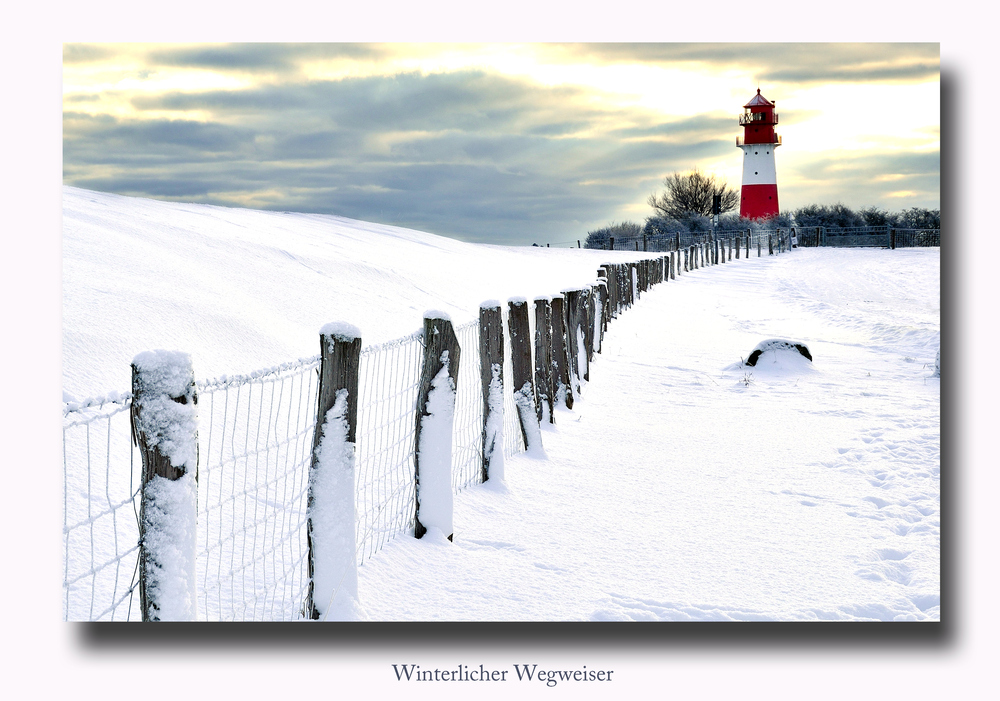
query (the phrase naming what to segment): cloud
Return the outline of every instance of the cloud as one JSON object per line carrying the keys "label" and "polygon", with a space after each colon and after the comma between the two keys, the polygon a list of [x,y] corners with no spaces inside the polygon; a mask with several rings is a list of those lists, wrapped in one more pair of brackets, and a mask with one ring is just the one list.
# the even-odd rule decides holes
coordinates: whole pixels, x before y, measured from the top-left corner
{"label": "cloud", "polygon": [[[353,75],[336,80],[309,78],[301,67],[317,60],[387,61],[407,52],[397,45],[299,45],[253,44],[214,46],[141,45],[123,48],[126,80],[105,91],[82,88],[67,93],[64,117],[64,182],[82,187],[145,196],[267,209],[321,212],[422,229],[469,240],[517,243],[574,240],[589,228],[634,216],[665,175],[710,163],[739,162],[735,119],[714,114],[667,115],[652,108],[625,105],[581,84],[551,85],[485,68],[424,71],[412,70]],[[909,79],[936,65],[937,45],[545,45],[528,47],[548,61],[643,62],[675,66],[700,62],[718,68],[748,64],[801,80]],[[873,194],[932,193],[939,181],[934,157],[868,153],[868,161],[838,153],[818,155],[812,162],[780,161],[783,202],[822,202],[829,198],[870,203]],[[181,91],[166,67],[241,73],[241,80],[203,83]],[[115,59],[106,47],[66,45],[67,64]],[[169,90],[129,91],[129,80],[143,69],[154,70]],[[899,179],[878,181],[874,174],[900,174]],[[811,115],[808,109],[799,109],[799,122]]]}
{"label": "cloud", "polygon": [[649,44],[581,44],[545,45],[546,56],[569,62],[589,60],[602,64],[617,63],[637,63],[673,66],[685,64],[696,64],[715,69],[738,67],[752,73],[762,83],[895,82],[933,79],[940,71],[940,45],[936,43],[895,43],[835,44],[805,43]]}
{"label": "cloud", "polygon": [[[703,137],[715,125],[696,118],[659,123],[653,113],[591,106],[582,88],[540,86],[525,80],[477,71],[432,74],[416,73],[256,86],[243,90],[177,91],[131,98],[137,117],[116,118],[69,112],[64,117],[65,182],[82,187],[166,198],[192,198],[199,201],[334,213],[356,218],[415,226],[465,239],[527,242],[547,233],[566,238],[624,201],[644,200],[649,181],[660,179],[668,166],[689,167],[693,159],[715,155],[731,144]],[[164,111],[208,115],[211,120],[144,118]],[[602,188],[583,183],[600,180]]]}

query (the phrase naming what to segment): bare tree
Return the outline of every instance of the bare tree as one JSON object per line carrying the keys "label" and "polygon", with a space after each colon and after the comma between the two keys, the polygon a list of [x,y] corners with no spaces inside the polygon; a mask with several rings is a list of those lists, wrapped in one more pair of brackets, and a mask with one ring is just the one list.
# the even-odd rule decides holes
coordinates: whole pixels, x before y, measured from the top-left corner
{"label": "bare tree", "polygon": [[674,173],[664,179],[665,191],[659,195],[651,194],[647,202],[660,216],[680,220],[693,214],[712,216],[713,196],[721,195],[721,214],[733,210],[739,205],[740,196],[738,191],[729,187],[724,180],[716,180],[715,176],[703,174],[696,170],[686,174]]}

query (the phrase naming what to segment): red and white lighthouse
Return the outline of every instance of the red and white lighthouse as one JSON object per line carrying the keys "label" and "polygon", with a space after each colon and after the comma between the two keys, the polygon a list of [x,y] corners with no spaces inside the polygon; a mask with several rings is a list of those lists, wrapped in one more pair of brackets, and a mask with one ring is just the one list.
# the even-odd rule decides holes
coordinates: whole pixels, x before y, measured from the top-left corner
{"label": "red and white lighthouse", "polygon": [[739,122],[744,128],[744,136],[737,138],[737,145],[744,152],[740,213],[741,217],[753,219],[767,218],[779,214],[774,149],[781,144],[781,137],[775,133],[774,127],[778,122],[778,115],[774,110],[775,104],[763,97],[758,87],[757,93],[744,107],[744,113],[740,115]]}

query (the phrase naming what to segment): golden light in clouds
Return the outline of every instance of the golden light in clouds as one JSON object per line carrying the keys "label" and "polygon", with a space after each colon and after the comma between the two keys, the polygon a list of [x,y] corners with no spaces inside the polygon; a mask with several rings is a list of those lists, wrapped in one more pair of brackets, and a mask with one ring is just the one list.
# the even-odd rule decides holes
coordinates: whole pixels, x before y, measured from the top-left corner
{"label": "golden light in clouds", "polygon": [[[491,194],[470,221],[505,209],[494,202],[521,198],[525,221],[536,222],[537,201],[564,202],[552,217],[574,231],[612,220],[643,220],[650,212],[645,200],[670,172],[698,169],[738,187],[742,176],[738,115],[757,90],[776,103],[783,145],[775,152],[782,211],[810,204],[843,202],[852,206],[939,206],[940,75],[937,45],[812,45],[528,44],[210,45],[130,44],[66,46],[63,65],[64,119],[67,182],[128,193],[181,198],[189,191],[200,201],[283,208],[310,206],[361,218],[385,210],[372,193],[406,194],[417,202],[488,191],[501,180],[513,190]],[[140,169],[101,163],[101,154],[127,143],[130,163],[141,157],[146,135],[155,142],[156,154]],[[372,195],[366,200],[344,196],[346,211],[323,194],[346,189]],[[156,169],[175,160],[174,143],[189,168],[179,176]],[[233,174],[242,177],[250,163],[259,163],[246,191],[232,189]],[[311,205],[300,195],[308,186],[284,180],[290,176],[314,183]],[[183,183],[193,172],[208,173],[204,185]],[[234,158],[228,174],[216,154],[221,149]],[[422,177],[412,178],[405,168],[424,168]],[[86,118],[113,117],[111,127]],[[447,227],[408,219],[405,225]],[[161,185],[168,178],[178,178],[176,187]],[[581,214],[579,202],[586,202],[591,214]],[[467,180],[474,171],[482,186]]]}

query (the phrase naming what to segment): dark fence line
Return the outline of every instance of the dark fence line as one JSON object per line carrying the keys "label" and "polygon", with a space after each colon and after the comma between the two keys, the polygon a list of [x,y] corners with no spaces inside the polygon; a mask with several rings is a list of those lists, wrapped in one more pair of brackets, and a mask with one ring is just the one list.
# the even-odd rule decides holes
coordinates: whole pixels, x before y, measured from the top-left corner
{"label": "dark fence line", "polygon": [[637,236],[611,237],[597,245],[589,245],[588,248],[640,252],[657,252],[682,251],[690,247],[719,241],[728,246],[738,239],[742,240],[749,239],[754,246],[770,237],[793,237],[793,246],[810,247],[824,246],[835,247],[882,247],[891,249],[909,247],[940,247],[940,229],[909,229],[886,226],[866,227],[793,227],[764,230],[722,230],[698,232],[650,232]]}

